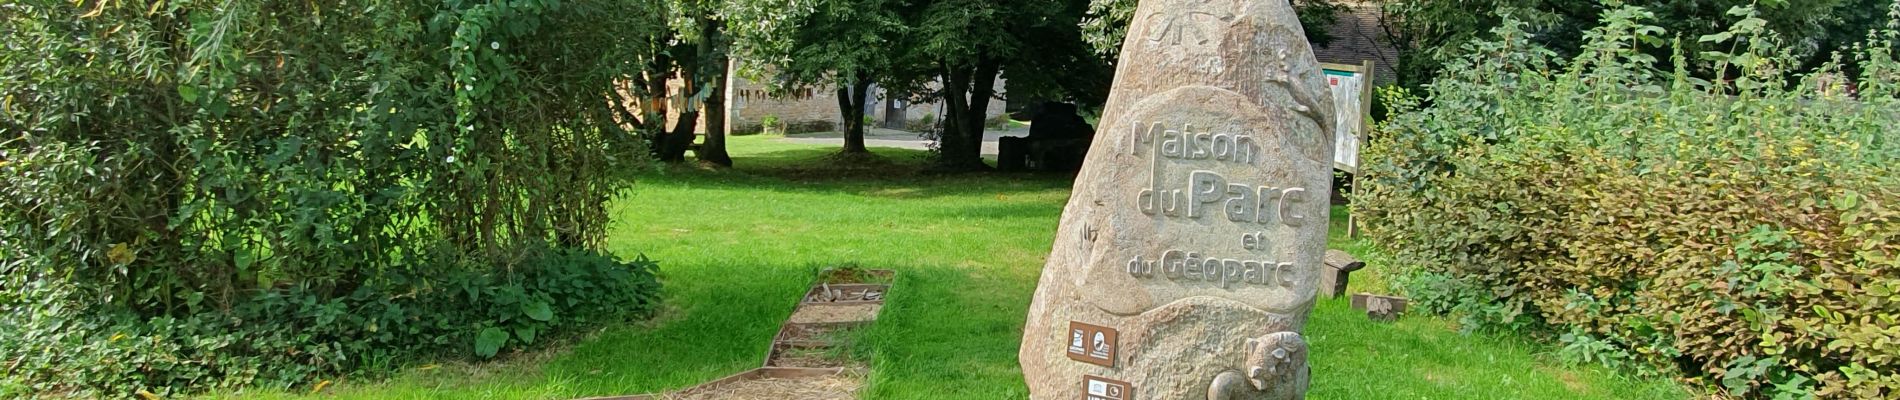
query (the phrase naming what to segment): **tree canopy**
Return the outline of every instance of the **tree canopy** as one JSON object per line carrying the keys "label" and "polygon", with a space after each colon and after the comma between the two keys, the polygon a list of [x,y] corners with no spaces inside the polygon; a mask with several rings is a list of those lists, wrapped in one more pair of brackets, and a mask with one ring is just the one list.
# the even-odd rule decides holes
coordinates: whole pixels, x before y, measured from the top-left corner
{"label": "tree canopy", "polygon": [[731,0],[730,18],[743,22],[731,27],[736,49],[741,56],[745,76],[766,83],[770,90],[781,93],[821,86],[837,89],[842,127],[845,137],[844,153],[864,153],[864,110],[871,84],[890,79],[896,53],[890,47],[906,29],[896,12],[901,3],[890,0]]}
{"label": "tree canopy", "polygon": [[940,148],[946,169],[980,169],[979,151],[986,109],[1000,97],[997,77],[1008,81],[1013,99],[1059,100],[1098,105],[1106,96],[1112,73],[1106,60],[1086,45],[1079,25],[1089,10],[1084,0],[987,1],[983,0],[728,0],[728,20],[740,21],[729,28],[745,75],[780,93],[825,86],[837,88],[846,139],[845,152],[862,152],[863,113],[868,88],[873,82],[886,90],[886,94],[915,101],[945,103]]}
{"label": "tree canopy", "polygon": [[[1701,36],[1720,33],[1737,18],[1727,13],[1738,6],[1758,5],[1759,15],[1783,46],[1801,61],[1803,67],[1812,68],[1827,60],[1832,54],[1866,38],[1867,32],[1885,20],[1880,17],[1891,0],[1632,0],[1613,2],[1598,0],[1384,0],[1387,33],[1400,47],[1413,51],[1397,65],[1402,84],[1413,85],[1427,83],[1442,67],[1441,59],[1498,27],[1506,16],[1527,22],[1531,40],[1564,56],[1574,55],[1586,40],[1585,34],[1614,3],[1642,8],[1656,14],[1655,25],[1666,31],[1658,37],[1682,39],[1684,52],[1691,55],[1710,50],[1696,40]],[[1645,51],[1665,63],[1670,59],[1664,46],[1649,46]],[[1705,65],[1691,71],[1704,77],[1713,74]]]}
{"label": "tree canopy", "polygon": [[1009,80],[1015,99],[1036,98],[1098,103],[1105,97],[1112,72],[1106,60],[1092,53],[1083,40],[1080,25],[1089,7],[1084,0],[1042,0],[1001,2],[981,0],[921,0],[900,6],[899,14],[910,28],[893,47],[897,61],[889,87],[911,93],[915,98],[944,101],[946,112],[940,137],[941,167],[951,170],[985,169],[979,157],[986,109],[997,96],[996,77]]}

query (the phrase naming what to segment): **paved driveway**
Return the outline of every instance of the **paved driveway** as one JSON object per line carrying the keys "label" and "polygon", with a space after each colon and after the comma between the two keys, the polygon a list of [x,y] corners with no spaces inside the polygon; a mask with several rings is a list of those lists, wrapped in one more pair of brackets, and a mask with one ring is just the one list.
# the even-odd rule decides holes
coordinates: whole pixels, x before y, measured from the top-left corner
{"label": "paved driveway", "polygon": [[[866,147],[882,147],[927,150],[932,142],[912,132],[879,128],[871,128],[866,131]],[[842,135],[835,132],[825,132],[823,133],[809,133],[788,135],[777,140],[795,143],[840,146],[844,145]],[[985,130],[981,154],[987,156],[994,156],[998,153],[997,141],[1002,136],[1027,136],[1028,128],[1018,127],[1008,131],[989,129]]]}

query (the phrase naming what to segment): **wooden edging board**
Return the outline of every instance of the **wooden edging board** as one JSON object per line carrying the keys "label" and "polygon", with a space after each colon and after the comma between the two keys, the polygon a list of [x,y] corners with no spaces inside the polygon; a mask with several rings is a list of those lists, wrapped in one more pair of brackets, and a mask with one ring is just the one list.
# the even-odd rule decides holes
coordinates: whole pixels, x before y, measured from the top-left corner
{"label": "wooden edging board", "polygon": [[[765,378],[786,379],[835,375],[843,372],[844,368],[804,368],[782,367],[764,367],[745,371],[678,391],[678,393],[683,393],[710,388],[726,384],[747,380]],[[663,400],[662,394],[642,394],[640,395],[592,397],[575,400]]]}
{"label": "wooden edging board", "polygon": [[799,306],[835,306],[873,304],[879,304],[884,303],[883,299],[873,300],[825,301],[809,301],[810,298],[826,288],[844,291],[878,289],[888,294],[890,284],[840,284],[824,286],[813,286],[800,300]]}

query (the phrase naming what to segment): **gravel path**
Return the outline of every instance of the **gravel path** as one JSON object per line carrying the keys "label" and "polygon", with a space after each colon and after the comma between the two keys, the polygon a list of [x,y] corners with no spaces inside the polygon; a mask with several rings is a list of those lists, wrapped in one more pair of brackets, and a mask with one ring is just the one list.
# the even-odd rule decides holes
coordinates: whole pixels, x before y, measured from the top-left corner
{"label": "gravel path", "polygon": [[[879,128],[871,128],[866,133],[866,146],[923,150],[927,150],[932,142],[912,132]],[[822,133],[807,133],[790,135],[775,140],[795,143],[808,144],[842,146],[843,142],[842,135],[835,132],[826,132]],[[997,139],[1004,136],[1025,136],[1028,132],[1026,128],[1018,128],[1008,131],[985,130],[981,155],[994,156],[998,152]]]}

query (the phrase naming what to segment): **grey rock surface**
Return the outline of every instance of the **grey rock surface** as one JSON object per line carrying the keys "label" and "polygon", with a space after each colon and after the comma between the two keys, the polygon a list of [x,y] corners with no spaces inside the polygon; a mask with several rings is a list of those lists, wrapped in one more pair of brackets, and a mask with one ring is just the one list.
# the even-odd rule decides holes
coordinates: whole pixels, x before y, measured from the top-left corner
{"label": "grey rock surface", "polygon": [[[1107,108],[1065,211],[1031,306],[1019,356],[1033,399],[1088,399],[1082,376],[1091,375],[1126,382],[1131,386],[1121,399],[1301,399],[1307,387],[1306,343],[1299,335],[1316,297],[1325,246],[1332,175],[1332,100],[1322,73],[1287,0],[1143,0],[1130,26]],[[1072,345],[1070,320],[1118,329],[1113,367],[1074,361],[1064,352]]]}

